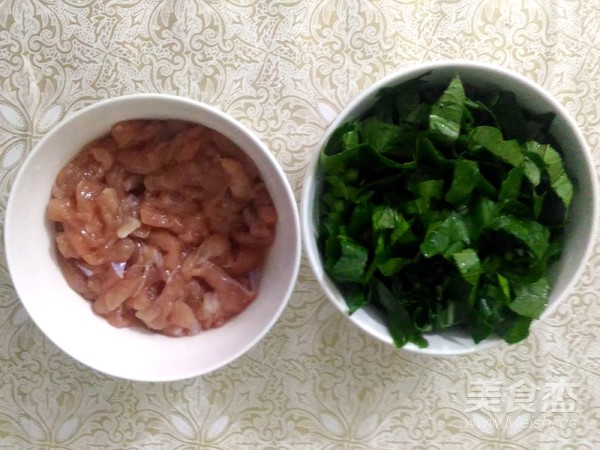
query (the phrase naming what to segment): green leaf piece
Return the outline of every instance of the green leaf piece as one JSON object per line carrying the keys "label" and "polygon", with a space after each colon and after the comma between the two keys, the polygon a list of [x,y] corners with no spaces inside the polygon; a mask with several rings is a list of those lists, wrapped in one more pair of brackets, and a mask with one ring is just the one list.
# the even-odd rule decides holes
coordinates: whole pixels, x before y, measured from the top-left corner
{"label": "green leaf piece", "polygon": [[511,310],[520,315],[534,319],[538,319],[541,314],[545,309],[547,305],[548,297],[550,290],[549,284],[546,278],[544,276],[535,282],[516,286],[515,291],[516,296],[509,306]]}
{"label": "green leaf piece", "polygon": [[535,142],[527,142],[526,147],[526,153],[530,155],[536,155],[541,161],[540,168],[544,170],[548,176],[551,188],[558,196],[562,201],[565,207],[569,206],[571,202],[573,194],[573,185],[566,173],[563,164],[561,156],[554,148],[549,145]]}
{"label": "green leaf piece", "polygon": [[457,267],[464,279],[470,284],[476,287],[483,272],[483,269],[477,254],[474,249],[467,249],[454,253],[452,256]]}
{"label": "green leaf piece", "polygon": [[368,249],[360,245],[352,239],[346,236],[339,236],[339,240],[341,248],[341,256],[332,268],[332,276],[340,281],[361,282],[365,271],[368,259]]}
{"label": "green leaf piece", "polygon": [[429,132],[433,139],[437,139],[443,143],[450,144],[456,141],[460,135],[462,118],[465,107],[465,94],[463,86],[459,78],[455,77],[451,81],[449,85],[437,102],[432,105],[429,117]]}
{"label": "green leaf piece", "polygon": [[444,221],[436,223],[430,226],[420,246],[421,253],[427,258],[437,255],[451,256],[452,252],[458,252],[470,244],[470,237],[468,227],[463,217],[459,213],[452,212],[446,217]]}
{"label": "green leaf piece", "polygon": [[475,147],[475,151],[479,150],[483,148],[499,159],[509,164],[514,167],[521,165],[525,160],[519,144],[516,140],[504,140],[501,131],[496,128],[488,126],[481,126],[474,129],[469,135],[469,139]]}
{"label": "green leaf piece", "polygon": [[497,218],[490,226],[491,230],[504,231],[517,239],[527,246],[537,260],[543,258],[547,249],[549,244],[550,232],[547,228],[537,222],[530,220],[524,220],[511,216],[508,215]]}

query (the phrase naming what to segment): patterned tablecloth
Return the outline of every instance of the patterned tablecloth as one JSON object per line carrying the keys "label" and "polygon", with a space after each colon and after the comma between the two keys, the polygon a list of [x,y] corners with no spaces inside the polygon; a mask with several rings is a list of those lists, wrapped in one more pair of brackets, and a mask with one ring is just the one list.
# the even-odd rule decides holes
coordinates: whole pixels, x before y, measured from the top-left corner
{"label": "patterned tablecloth", "polygon": [[[600,448],[600,305],[598,301],[600,250],[598,246],[571,296],[520,345],[462,357],[428,357],[395,350],[358,330],[326,300],[304,259],[296,288],[286,311],[272,331],[246,355],[208,376],[172,383],[137,383],[114,379],[86,368],[55,347],[32,323],[13,290],[2,251],[0,266],[0,448],[265,449],[520,448]],[[213,104],[240,120],[263,139],[283,166],[299,199],[305,168],[323,132],[336,113],[360,91],[396,69],[421,61],[457,58],[494,62],[529,76],[552,92],[577,120],[596,158],[600,155],[600,1],[594,0],[71,0],[0,0],[0,213],[3,217],[10,188],[19,167],[36,142],[65,116],[100,99],[138,92],[173,93]]]}

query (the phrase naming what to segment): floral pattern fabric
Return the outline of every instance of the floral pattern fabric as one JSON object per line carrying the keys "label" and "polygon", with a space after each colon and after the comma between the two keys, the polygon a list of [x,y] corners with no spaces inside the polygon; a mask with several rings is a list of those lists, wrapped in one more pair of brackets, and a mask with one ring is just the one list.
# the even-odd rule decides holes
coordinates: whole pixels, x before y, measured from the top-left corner
{"label": "floral pattern fabric", "polygon": [[[400,351],[380,343],[356,328],[327,301],[305,260],[290,304],[272,331],[248,353],[229,366],[205,376],[173,383],[140,383],[114,379],[82,366],[53,345],[30,320],[11,285],[3,250],[0,263],[0,448],[255,449],[493,449],[595,449],[600,445],[600,276],[600,248],[597,244],[590,261],[571,295],[545,321],[536,323],[529,338],[521,344],[461,357],[430,357]],[[600,155],[600,7],[597,1],[581,0],[0,0],[0,221],[4,213],[13,180],[27,154],[44,134],[69,114],[101,99],[143,91],[175,94],[207,102],[234,116],[264,140],[284,168],[298,199],[306,167],[331,119],[360,91],[395,70],[422,61],[462,58],[496,63],[526,75],[549,90],[567,108],[582,129],[596,161]]]}

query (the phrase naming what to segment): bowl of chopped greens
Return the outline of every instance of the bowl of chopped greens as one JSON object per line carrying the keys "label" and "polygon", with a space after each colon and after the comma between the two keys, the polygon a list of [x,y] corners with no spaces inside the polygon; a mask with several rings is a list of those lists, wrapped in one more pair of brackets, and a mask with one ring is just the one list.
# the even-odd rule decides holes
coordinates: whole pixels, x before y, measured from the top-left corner
{"label": "bowl of chopped greens", "polygon": [[382,341],[404,349],[431,354],[464,354],[500,343],[515,344],[527,338],[532,324],[548,315],[569,292],[580,275],[595,239],[598,193],[592,157],[580,130],[563,106],[539,85],[519,74],[492,64],[464,61],[443,61],[421,64],[399,70],[364,91],[346,107],[329,126],[306,174],[302,195],[301,216],[307,258],[327,297],[359,327]]}

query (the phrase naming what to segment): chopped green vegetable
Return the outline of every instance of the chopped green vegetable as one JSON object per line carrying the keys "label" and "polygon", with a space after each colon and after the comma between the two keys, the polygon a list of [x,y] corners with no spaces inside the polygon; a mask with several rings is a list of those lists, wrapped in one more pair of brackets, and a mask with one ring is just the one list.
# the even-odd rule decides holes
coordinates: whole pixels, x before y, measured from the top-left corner
{"label": "chopped green vegetable", "polygon": [[500,129],[489,126],[482,126],[473,129],[469,136],[469,140],[473,145],[473,151],[486,150],[500,160],[505,162],[515,167],[517,167],[523,163],[525,158],[519,144],[516,140],[504,140]]}
{"label": "chopped green vegetable", "polygon": [[410,342],[422,347],[428,345],[422,333],[450,327],[463,327],[477,343],[494,333],[512,345],[527,337],[531,321],[539,318],[546,306],[551,287],[546,276],[548,264],[560,255],[563,231],[574,189],[557,149],[537,140],[546,136],[551,118],[547,115],[534,116],[518,105],[513,94],[505,92],[472,92],[455,76],[445,87],[433,89],[422,80],[412,82],[410,88],[387,88],[373,107],[360,117],[339,127],[324,148],[319,162],[324,185],[319,198],[319,245],[328,273],[344,294],[350,313],[368,304],[383,311],[394,343],[400,347]]}
{"label": "chopped green vegetable", "polygon": [[432,105],[429,115],[429,133],[431,137],[445,143],[450,144],[454,143],[458,138],[460,134],[462,120],[465,106],[465,93],[462,84],[458,78],[454,78],[439,100]]}
{"label": "chopped green vegetable", "polygon": [[547,305],[547,299],[550,289],[550,287],[545,277],[543,277],[533,283],[529,283],[515,287],[515,297],[509,305],[510,309],[523,316],[537,319],[546,307]]}
{"label": "chopped green vegetable", "polygon": [[566,208],[571,202],[573,191],[573,187],[563,167],[562,160],[560,154],[554,149],[550,145],[542,144],[535,142],[526,142],[525,154],[538,156],[541,161],[541,165],[540,169],[544,170],[548,176],[551,188],[561,199]]}
{"label": "chopped green vegetable", "polygon": [[454,253],[452,256],[461,274],[466,281],[473,286],[477,286],[480,276],[483,271],[480,261],[475,250],[469,248],[462,251]]}
{"label": "chopped green vegetable", "polygon": [[364,273],[368,259],[368,250],[347,236],[341,235],[338,236],[341,246],[341,256],[332,268],[332,274],[336,279],[353,282],[361,282],[363,278]]}
{"label": "chopped green vegetable", "polygon": [[454,253],[461,250],[470,244],[470,239],[468,227],[463,217],[456,212],[452,212],[447,215],[443,221],[437,222],[430,225],[420,246],[421,253],[427,258],[441,254],[445,256],[450,256]]}

